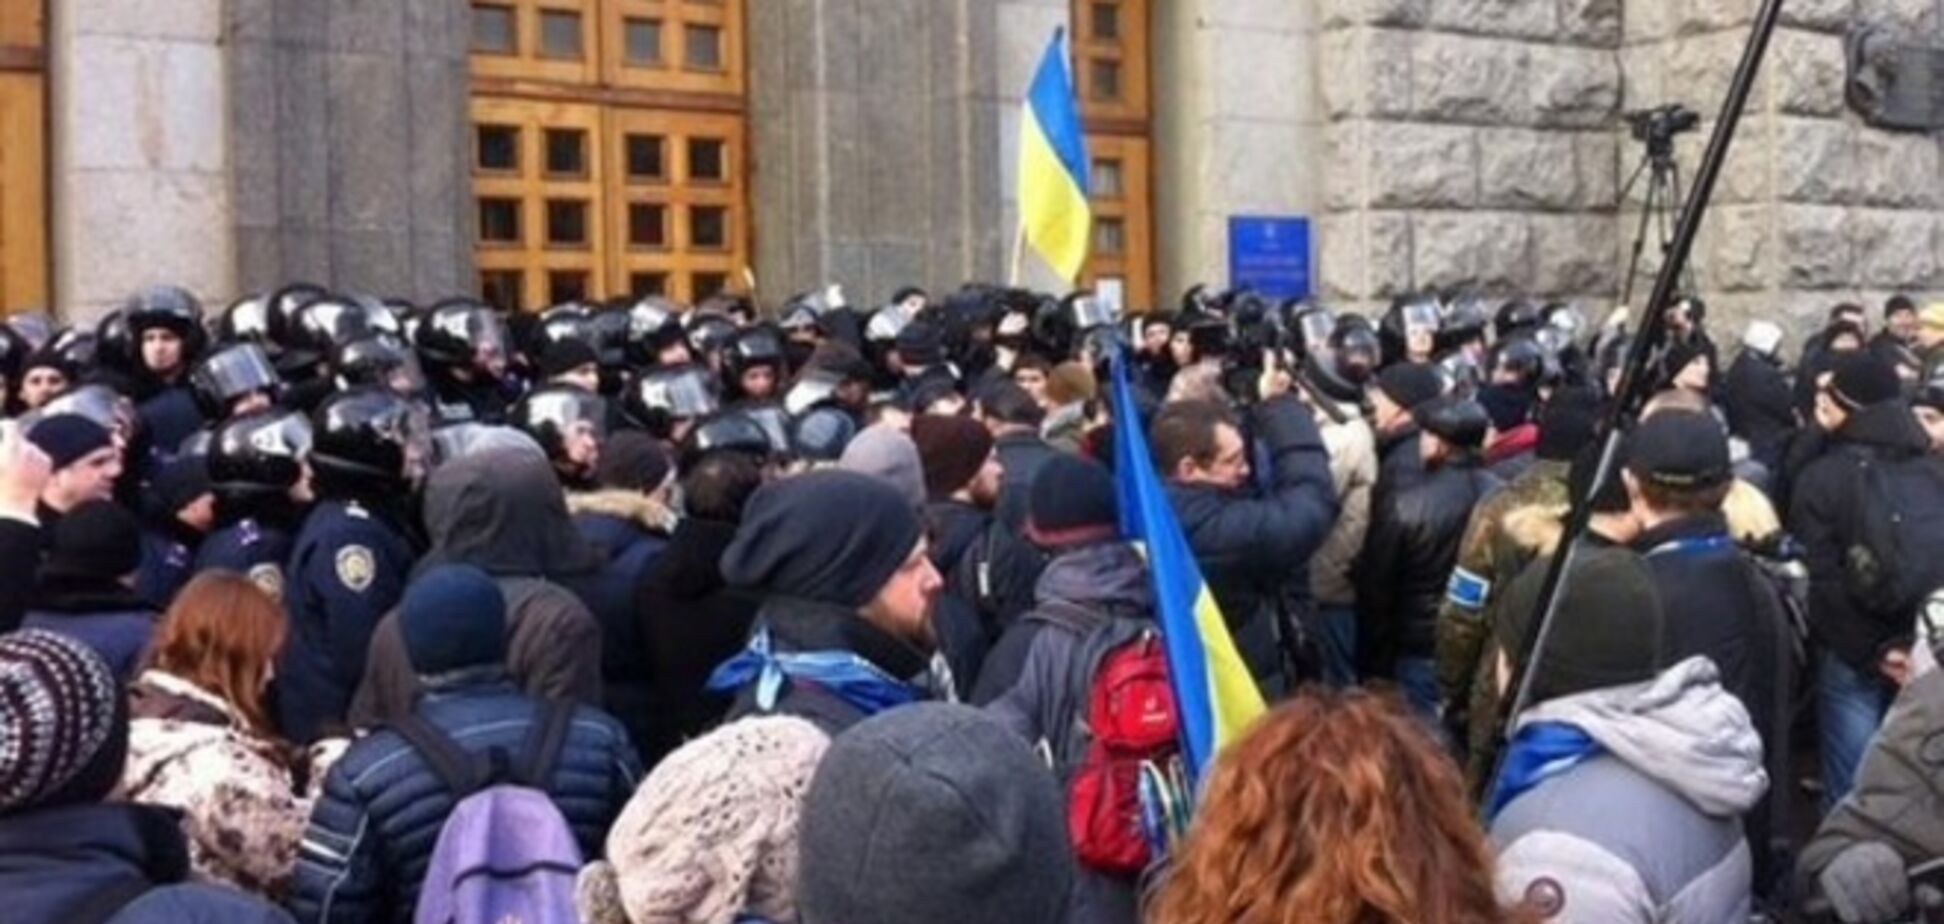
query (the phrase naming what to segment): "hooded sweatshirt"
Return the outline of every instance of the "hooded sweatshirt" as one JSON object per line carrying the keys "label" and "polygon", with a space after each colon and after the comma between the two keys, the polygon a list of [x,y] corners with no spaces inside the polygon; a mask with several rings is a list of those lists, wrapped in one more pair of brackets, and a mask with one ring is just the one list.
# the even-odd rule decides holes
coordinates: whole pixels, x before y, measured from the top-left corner
{"label": "hooded sweatshirt", "polygon": [[1759,738],[1744,706],[1721,686],[1714,664],[1698,656],[1675,665],[1650,681],[1592,691],[1543,703],[1519,717],[1513,748],[1538,725],[1580,731],[1591,746],[1559,761],[1506,803],[1491,820],[1490,835],[1499,853],[1498,892],[1503,903],[1529,902],[1542,911],[1566,908],[1575,922],[1655,922],[1659,924],[1717,924],[1749,918],[1753,866],[1739,818],[1759,801],[1768,785]]}

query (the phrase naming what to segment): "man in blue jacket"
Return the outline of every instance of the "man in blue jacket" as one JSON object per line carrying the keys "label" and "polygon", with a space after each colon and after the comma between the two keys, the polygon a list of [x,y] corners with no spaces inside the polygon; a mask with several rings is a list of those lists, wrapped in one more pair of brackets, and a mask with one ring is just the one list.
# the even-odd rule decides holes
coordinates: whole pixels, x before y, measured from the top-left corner
{"label": "man in blue jacket", "polygon": [[1208,401],[1182,401],[1163,407],[1151,425],[1151,447],[1181,526],[1241,653],[1266,695],[1273,697],[1295,687],[1294,667],[1283,662],[1299,625],[1297,609],[1308,604],[1308,562],[1333,527],[1337,510],[1326,450],[1314,420],[1291,391],[1291,379],[1284,371],[1272,370],[1261,376],[1261,401],[1250,410],[1248,422],[1255,438],[1255,456],[1268,460],[1263,476],[1252,483],[1251,448],[1238,417],[1225,406]]}
{"label": "man in blue jacket", "polygon": [[[399,732],[386,728],[356,742],[330,771],[301,846],[290,906],[300,922],[410,922],[439,832],[459,801],[441,781],[433,767]],[[399,628],[411,662],[425,690],[413,713],[470,754],[484,755],[496,749],[517,756],[533,724],[542,717],[544,704],[518,691],[505,675],[505,601],[491,577],[470,565],[440,565],[429,570],[409,586],[400,607]],[[585,857],[599,857],[604,837],[642,775],[639,762],[620,724],[603,712],[578,706],[545,790],[568,824]]]}

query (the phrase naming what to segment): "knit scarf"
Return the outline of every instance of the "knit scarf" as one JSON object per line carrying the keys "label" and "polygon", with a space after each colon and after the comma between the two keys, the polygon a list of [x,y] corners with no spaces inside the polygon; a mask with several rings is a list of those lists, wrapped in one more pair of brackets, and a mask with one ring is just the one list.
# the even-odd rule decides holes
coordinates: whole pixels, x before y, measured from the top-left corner
{"label": "knit scarf", "polygon": [[1578,727],[1561,722],[1533,722],[1520,729],[1512,741],[1487,806],[1486,817],[1492,819],[1516,798],[1547,780],[1562,774],[1605,750],[1596,740]]}
{"label": "knit scarf", "polygon": [[922,691],[907,682],[899,680],[853,652],[841,650],[797,652],[775,652],[767,627],[755,631],[746,649],[714,669],[706,688],[716,692],[733,692],[755,681],[755,704],[766,713],[775,707],[785,679],[818,685],[868,715],[925,698]]}

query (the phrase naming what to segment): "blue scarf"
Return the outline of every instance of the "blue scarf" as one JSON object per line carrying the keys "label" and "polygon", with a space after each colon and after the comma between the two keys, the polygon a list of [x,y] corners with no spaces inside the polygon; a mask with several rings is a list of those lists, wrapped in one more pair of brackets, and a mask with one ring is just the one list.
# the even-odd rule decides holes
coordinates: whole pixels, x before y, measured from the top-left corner
{"label": "blue scarf", "polygon": [[871,716],[891,707],[908,704],[924,698],[923,693],[913,685],[893,677],[857,654],[842,650],[799,652],[775,652],[767,628],[758,629],[745,649],[713,670],[706,689],[717,692],[733,692],[755,681],[755,705],[765,713],[774,709],[785,679],[818,685]]}
{"label": "blue scarf", "polygon": [[1562,774],[1588,759],[1604,753],[1605,749],[1589,735],[1577,727],[1565,722],[1534,722],[1520,729],[1512,741],[1487,806],[1486,817],[1489,821],[1516,798],[1547,780]]}

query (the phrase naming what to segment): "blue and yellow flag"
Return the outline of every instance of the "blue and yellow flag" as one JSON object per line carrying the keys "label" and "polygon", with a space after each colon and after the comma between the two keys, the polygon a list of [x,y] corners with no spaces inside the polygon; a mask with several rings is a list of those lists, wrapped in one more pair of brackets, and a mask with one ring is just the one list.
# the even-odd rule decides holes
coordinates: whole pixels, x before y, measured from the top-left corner
{"label": "blue and yellow flag", "polygon": [[1113,363],[1113,407],[1116,478],[1123,536],[1143,546],[1151,574],[1157,614],[1182,727],[1191,777],[1197,781],[1221,748],[1235,740],[1266,707],[1260,691],[1234,643],[1222,615],[1202,575],[1156,471],[1130,389],[1124,351]]}
{"label": "blue and yellow flag", "polygon": [[1056,30],[1025,97],[1020,130],[1020,153],[1017,195],[1024,238],[1054,270],[1070,283],[1079,276],[1090,246],[1091,222],[1088,158],[1069,63],[1068,47],[1063,30]]}

